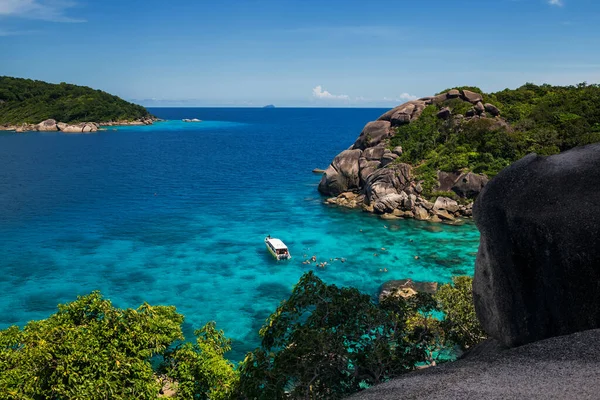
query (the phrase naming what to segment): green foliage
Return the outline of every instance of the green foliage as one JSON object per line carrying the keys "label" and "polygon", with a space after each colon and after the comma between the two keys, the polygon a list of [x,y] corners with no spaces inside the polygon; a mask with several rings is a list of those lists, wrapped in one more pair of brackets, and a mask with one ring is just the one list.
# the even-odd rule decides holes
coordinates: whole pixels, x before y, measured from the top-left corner
{"label": "green foliage", "polygon": [[[29,322],[22,331],[14,326],[0,332],[0,399],[62,399],[156,399],[163,379],[169,381],[177,398],[221,400],[236,399],[338,399],[421,366],[447,360],[447,351],[457,345],[467,348],[485,338],[474,314],[470,277],[456,277],[453,284],[443,285],[435,296],[420,293],[410,298],[390,297],[379,303],[355,289],[326,284],[310,272],[302,276],[288,300],[284,301],[270,317],[260,332],[262,339],[261,347],[248,354],[237,370],[224,354],[231,349],[231,341],[212,321],[196,332],[196,343],[174,343],[183,339],[181,329],[183,318],[173,307],[142,305],[137,310],[116,308],[96,292],[59,307],[59,311],[45,320]],[[443,321],[432,316],[442,310],[446,316]],[[156,369],[151,362],[162,361]]]}
{"label": "green foliage", "polygon": [[475,313],[472,291],[472,278],[467,276],[453,277],[453,283],[442,285],[439,289],[435,296],[441,310],[445,313],[445,317],[442,323],[442,327],[449,341],[459,346],[464,350],[469,348],[483,341],[487,337],[480,325]]}
{"label": "green foliage", "polygon": [[133,120],[151,117],[148,111],[143,107],[126,101],[102,91],[86,87],[63,83],[59,84],[51,84],[40,81],[0,76],[0,124],[38,123],[47,119],[54,119],[64,123],[89,121],[102,122],[122,120]]}
{"label": "green foliage", "polygon": [[471,108],[471,104],[458,99],[451,99],[441,104],[429,105],[418,120],[397,128],[397,132],[390,141],[390,147],[402,146],[403,154],[398,161],[414,164],[417,179],[423,180],[424,195],[431,195],[437,183],[435,174],[439,171],[456,172],[471,171],[493,177],[502,169],[531,152],[535,152],[541,155],[551,155],[578,146],[600,141],[600,85],[589,85],[583,84],[567,87],[527,84],[515,90],[506,90],[488,95],[473,87],[459,87],[483,94],[485,102],[491,102],[499,108],[510,125],[503,124],[500,120],[493,118],[462,120],[451,119],[446,121],[437,118],[436,114],[441,107],[451,107],[453,115],[462,114]]}
{"label": "green foliage", "polygon": [[177,382],[177,399],[196,399],[225,400],[230,398],[237,384],[238,376],[233,364],[224,358],[224,353],[231,350],[231,340],[225,337],[224,332],[216,329],[215,322],[209,322],[202,328],[194,332],[197,338],[195,344],[189,343],[184,343],[169,351],[165,355],[163,364],[160,368],[162,372]]}
{"label": "green foliage", "polygon": [[181,324],[184,318],[172,307],[143,305],[136,309],[123,310],[113,307],[110,301],[103,299],[97,291],[68,304],[59,305],[59,311],[45,320],[29,322],[22,331],[14,326],[0,332],[0,399],[155,399],[159,389],[150,361],[151,356],[162,353],[175,339],[182,339]]}
{"label": "green foliage", "polygon": [[428,363],[436,361],[432,348],[436,348],[435,321],[426,314],[436,306],[431,296],[422,295],[406,300],[399,298],[389,298],[381,304],[374,303],[370,296],[362,294],[356,289],[326,285],[310,271],[300,279],[289,299],[283,302],[271,316],[260,332],[262,339],[262,346],[248,355],[240,367],[240,396],[247,399],[331,399],[342,398],[363,388],[383,381],[413,369],[417,363]]}

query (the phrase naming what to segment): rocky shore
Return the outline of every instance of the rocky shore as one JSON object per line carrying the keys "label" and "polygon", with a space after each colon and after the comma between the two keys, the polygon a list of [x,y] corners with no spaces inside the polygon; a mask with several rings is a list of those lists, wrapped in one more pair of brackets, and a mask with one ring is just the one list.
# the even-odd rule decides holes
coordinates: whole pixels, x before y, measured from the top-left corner
{"label": "rocky shore", "polygon": [[[469,350],[460,360],[406,374],[352,396],[354,400],[420,399],[597,399],[600,388],[600,302],[600,247],[598,243],[600,220],[600,142],[546,157],[530,154],[501,171],[484,189],[475,201],[474,218],[481,235],[473,283],[473,298],[477,318],[490,339]],[[418,291],[433,290],[432,286],[417,286],[415,281],[389,281],[382,289],[380,296],[399,295],[404,297]]]}
{"label": "rocky shore", "polygon": [[57,121],[53,119],[48,119],[37,124],[28,124],[6,125],[0,126],[0,131],[14,131],[18,133],[31,131],[48,132],[54,132],[59,131],[65,133],[90,133],[98,131],[103,126],[133,126],[150,125],[159,119],[153,118],[144,119],[129,121],[124,120],[120,121],[113,121],[97,123],[98,122],[83,122],[75,124],[69,124]]}
{"label": "rocky shore", "polygon": [[[438,171],[436,192],[447,192],[446,196],[428,196],[423,189],[422,183],[413,172],[413,166],[400,161],[403,151],[402,146],[392,146],[391,139],[396,135],[398,127],[414,122],[420,117],[427,106],[437,106],[437,118],[450,121],[458,125],[476,119],[485,119],[490,121],[489,127],[499,126],[508,127],[508,123],[500,116],[500,110],[492,104],[484,103],[482,95],[468,90],[459,91],[455,89],[432,97],[427,97],[405,103],[387,112],[376,120],[368,123],[352,146],[335,157],[333,161],[323,174],[318,189],[322,194],[329,196],[325,203],[351,208],[361,208],[365,211],[378,214],[385,219],[411,218],[436,222],[456,223],[460,218],[471,217],[473,200],[488,182],[487,176],[467,171]],[[464,113],[454,112],[452,107],[458,103],[468,110]]]}

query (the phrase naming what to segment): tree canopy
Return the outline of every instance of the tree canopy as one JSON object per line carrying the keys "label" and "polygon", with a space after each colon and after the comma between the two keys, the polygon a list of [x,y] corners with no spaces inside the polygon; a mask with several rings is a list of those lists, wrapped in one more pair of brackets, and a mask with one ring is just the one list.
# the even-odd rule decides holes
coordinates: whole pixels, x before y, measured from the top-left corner
{"label": "tree canopy", "polygon": [[[0,332],[0,399],[154,399],[161,393],[165,381],[172,392],[170,398],[224,400],[233,399],[337,399],[414,369],[420,365],[431,365],[448,359],[447,354],[457,348],[465,349],[484,339],[474,314],[470,278],[462,277],[442,287],[438,295],[419,294],[411,298],[391,297],[380,303],[355,289],[328,285],[310,272],[302,276],[291,295],[268,319],[260,332],[261,346],[248,354],[238,367],[224,357],[231,348],[231,340],[211,321],[195,332],[196,342],[184,342],[181,327],[183,316],[170,306],[153,306],[145,304],[136,309],[119,309],[96,292],[59,306],[58,312],[45,320],[29,322],[22,330],[14,326]],[[447,314],[443,321],[433,316],[441,312]]]}
{"label": "tree canopy", "polygon": [[47,119],[54,119],[60,122],[103,122],[125,120],[134,120],[151,117],[150,113],[143,107],[126,101],[118,97],[102,91],[66,83],[54,84],[47,83],[42,81],[0,76],[0,124],[12,124],[31,123],[35,124]]}
{"label": "tree canopy", "polygon": [[[269,318],[260,332],[262,340],[261,347],[248,354],[240,366],[239,397],[252,400],[273,399],[339,399],[367,387],[383,382],[401,374],[414,370],[419,365],[433,365],[448,358],[446,353],[456,345],[467,347],[477,341],[463,341],[460,330],[454,328],[452,340],[444,331],[442,323],[432,313],[453,309],[453,298],[465,299],[469,296],[458,292],[466,291],[470,293],[470,286],[464,285],[446,291],[443,308],[430,294],[419,293],[407,299],[390,296],[380,303],[355,289],[325,284],[310,271],[301,278],[287,301],[283,302]],[[448,327],[463,326],[470,316],[468,305],[461,303],[461,312],[452,314],[461,316],[462,320],[448,322]]]}
{"label": "tree canopy", "polygon": [[[600,85],[589,85],[585,83],[573,86],[536,85],[529,83],[517,89],[506,89],[497,93],[485,94],[479,88],[463,87],[456,89],[466,89],[483,94],[483,101],[494,105],[501,111],[501,117],[494,118],[453,118],[459,115],[464,115],[472,105],[459,99],[451,99],[441,103],[427,106],[419,118],[409,124],[400,126],[390,142],[390,148],[402,145],[403,153],[398,161],[413,165],[418,178],[424,180],[425,189],[430,191],[437,183],[437,171],[458,172],[471,171],[493,177],[506,166],[532,152],[542,155],[552,155],[571,148],[600,141]],[[437,114],[443,106],[451,109],[452,117],[447,119],[438,118]]]}

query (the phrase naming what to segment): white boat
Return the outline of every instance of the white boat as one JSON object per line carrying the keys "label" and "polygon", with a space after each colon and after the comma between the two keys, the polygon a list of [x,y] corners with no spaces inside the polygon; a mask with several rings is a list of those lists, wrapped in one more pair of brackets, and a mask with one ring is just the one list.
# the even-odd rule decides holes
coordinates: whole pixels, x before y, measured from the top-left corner
{"label": "white boat", "polygon": [[269,252],[278,260],[283,260],[290,259],[291,256],[287,247],[280,239],[274,238],[267,236],[264,241]]}
{"label": "white boat", "polygon": [[202,122],[202,120],[195,118],[193,119],[182,119],[183,122]]}

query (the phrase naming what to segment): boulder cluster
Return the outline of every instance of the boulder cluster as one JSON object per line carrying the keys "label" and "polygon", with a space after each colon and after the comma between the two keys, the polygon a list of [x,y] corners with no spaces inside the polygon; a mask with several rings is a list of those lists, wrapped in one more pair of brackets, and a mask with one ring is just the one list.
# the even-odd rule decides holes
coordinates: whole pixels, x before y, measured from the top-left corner
{"label": "boulder cluster", "polygon": [[[452,191],[460,198],[466,199],[460,203],[447,197],[438,197],[433,203],[422,196],[423,192],[421,183],[413,177],[411,165],[398,162],[403,151],[401,146],[390,147],[390,140],[395,134],[398,126],[410,123],[418,119],[426,107],[433,104],[442,105],[449,100],[458,99],[473,105],[464,115],[459,114],[452,117],[463,119],[498,117],[498,123],[504,123],[498,116],[500,112],[497,107],[488,103],[484,104],[482,95],[468,90],[460,91],[455,89],[432,97],[427,97],[405,103],[383,114],[378,120],[367,123],[354,144],[348,149],[336,156],[323,175],[318,188],[321,193],[331,197],[325,202],[351,208],[362,208],[366,211],[377,213],[388,219],[399,218],[415,218],[420,220],[441,221],[454,221],[457,217],[471,217],[472,204],[468,199],[475,198],[489,180],[485,176],[467,172],[438,172],[438,191]],[[447,119],[453,115],[450,107],[443,107],[438,113],[438,118]]]}
{"label": "boulder cluster", "polygon": [[11,125],[0,127],[0,130],[13,130],[18,133],[31,131],[48,132],[53,132],[60,131],[66,133],[87,133],[96,132],[102,126],[131,125],[149,125],[153,124],[154,120],[150,118],[146,119],[133,121],[120,121],[99,123],[93,122],[85,122],[74,124],[67,124],[62,122],[58,122],[53,119],[48,119],[37,124],[29,124]]}

